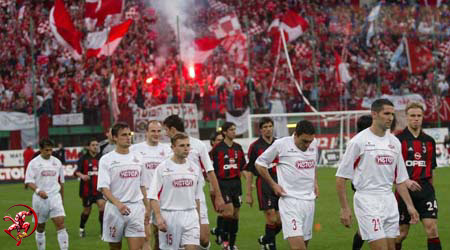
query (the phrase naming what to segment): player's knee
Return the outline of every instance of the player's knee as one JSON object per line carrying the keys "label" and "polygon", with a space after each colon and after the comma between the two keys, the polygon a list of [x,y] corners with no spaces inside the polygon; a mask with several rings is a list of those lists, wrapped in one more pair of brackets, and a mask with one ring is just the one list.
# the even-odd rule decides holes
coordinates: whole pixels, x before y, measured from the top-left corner
{"label": "player's knee", "polygon": [[42,224],[38,224],[37,229],[38,232],[41,233],[45,231],[45,223],[40,223]]}
{"label": "player's knee", "polygon": [[200,235],[200,245],[203,246],[208,246],[209,244],[209,236],[207,237],[204,235]]}
{"label": "player's knee", "polygon": [[425,230],[428,237],[429,238],[434,238],[438,237],[438,233],[437,224],[436,222],[433,222],[425,224]]}

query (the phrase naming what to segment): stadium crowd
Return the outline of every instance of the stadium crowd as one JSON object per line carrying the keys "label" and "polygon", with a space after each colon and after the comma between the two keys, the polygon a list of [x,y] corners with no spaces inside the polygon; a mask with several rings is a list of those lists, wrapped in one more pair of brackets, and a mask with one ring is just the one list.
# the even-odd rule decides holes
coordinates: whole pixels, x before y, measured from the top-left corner
{"label": "stadium crowd", "polygon": [[[270,102],[280,98],[286,112],[307,112],[312,110],[303,101],[290,78],[286,60],[282,55],[274,82],[273,75],[277,53],[271,52],[272,43],[268,30],[272,21],[290,9],[295,10],[310,21],[310,30],[288,46],[295,76],[302,76],[304,95],[322,111],[345,109],[360,109],[363,97],[375,97],[378,85],[382,94],[402,95],[410,93],[419,93],[427,100],[437,96],[447,96],[450,79],[450,11],[447,4],[434,8],[410,4],[405,1],[389,1],[382,6],[380,16],[376,22],[376,35],[372,39],[370,48],[366,45],[367,26],[366,19],[372,7],[341,4],[336,1],[301,1],[297,0],[281,1],[259,0],[243,1],[221,1],[221,8],[212,8],[216,1],[198,1],[200,6],[192,11],[191,27],[200,35],[211,35],[207,28],[213,21],[231,12],[235,12],[240,20],[242,29],[250,38],[249,54],[250,69],[237,65],[223,48],[217,49],[194,79],[187,77],[181,81],[178,72],[178,53],[175,33],[154,9],[141,1],[126,1],[125,15],[135,20],[128,33],[110,60],[106,58],[93,58],[76,61],[55,41],[48,25],[48,15],[54,1],[24,1],[25,7],[23,14],[15,1],[2,0],[0,4],[0,43],[6,48],[0,52],[0,111],[32,112],[32,66],[31,47],[34,49],[35,81],[37,85],[38,114],[53,114],[85,112],[87,124],[96,124],[108,109],[108,63],[117,80],[117,99],[122,116],[130,116],[136,108],[167,103],[196,103],[203,114],[203,120],[210,120],[224,115],[226,111],[240,111],[251,105],[254,112],[266,112],[270,110]],[[404,34],[417,37],[433,52],[434,65],[420,74],[409,74],[406,56],[400,59],[394,68],[389,63]],[[349,64],[349,71],[352,79],[342,92],[336,83],[334,51],[343,52],[344,46],[346,51],[343,60]],[[83,18],[83,1],[65,1],[76,27],[84,33]],[[32,16],[34,29],[29,27]]]}

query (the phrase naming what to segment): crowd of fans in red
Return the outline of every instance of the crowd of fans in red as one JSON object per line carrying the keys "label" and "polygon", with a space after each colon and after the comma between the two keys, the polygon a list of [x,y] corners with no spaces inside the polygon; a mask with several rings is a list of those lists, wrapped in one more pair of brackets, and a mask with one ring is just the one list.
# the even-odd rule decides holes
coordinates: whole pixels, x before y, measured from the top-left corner
{"label": "crowd of fans in red", "polygon": [[[306,112],[311,110],[303,101],[290,78],[286,60],[282,55],[278,67],[278,72],[273,82],[276,54],[271,52],[271,41],[267,30],[273,19],[279,16],[288,9],[293,9],[311,22],[309,30],[298,39],[288,45],[295,76],[303,78],[303,94],[322,111],[345,109],[360,109],[363,97],[375,97],[378,85],[382,94],[403,95],[409,93],[420,93],[425,99],[447,95],[450,81],[450,55],[439,49],[450,40],[450,10],[445,3],[440,8],[420,7],[400,1],[384,4],[376,24],[378,34],[371,41],[372,47],[366,47],[366,18],[373,6],[344,5],[339,1],[309,1],[291,0],[287,1],[253,0],[246,1],[232,0],[220,1],[230,7],[225,10],[211,8],[213,1],[197,0],[196,8],[191,9],[192,18],[189,25],[201,36],[210,34],[207,28],[211,22],[231,11],[237,14],[244,33],[257,26],[263,30],[259,33],[248,33],[250,68],[245,68],[236,64],[224,49],[217,49],[193,80],[187,76],[181,81],[179,75],[177,46],[175,33],[155,10],[141,1],[126,1],[125,13],[135,20],[128,33],[111,58],[94,58],[75,61],[56,42],[48,27],[48,17],[53,1],[25,1],[25,11],[23,17],[19,17],[16,1],[0,0],[0,43],[4,47],[0,52],[0,111],[32,112],[32,67],[34,62],[38,113],[49,115],[76,112],[86,112],[87,123],[99,123],[100,112],[108,112],[108,101],[106,87],[109,83],[108,63],[117,81],[117,99],[122,115],[131,115],[135,109],[166,103],[196,103],[203,114],[203,120],[214,119],[228,111],[242,111],[248,106],[252,106],[254,112],[268,112],[272,100],[281,99],[286,112]],[[433,52],[435,66],[423,74],[415,75],[408,73],[407,64],[403,61],[394,69],[390,68],[389,62],[403,35],[419,37]],[[348,54],[343,58],[349,65],[350,75],[354,78],[340,94],[336,83],[334,51],[342,52],[343,44],[347,44]],[[65,1],[76,27],[84,32],[83,23],[83,1]],[[30,28],[30,16],[34,27]],[[31,56],[33,46],[34,60]]]}

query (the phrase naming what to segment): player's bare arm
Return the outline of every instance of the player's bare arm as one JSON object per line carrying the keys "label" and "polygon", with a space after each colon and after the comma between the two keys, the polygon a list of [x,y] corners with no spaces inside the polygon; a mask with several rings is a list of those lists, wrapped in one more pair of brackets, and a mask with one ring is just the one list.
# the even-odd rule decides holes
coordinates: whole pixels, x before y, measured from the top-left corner
{"label": "player's bare arm", "polygon": [[[150,201],[151,206],[155,216],[157,224],[159,230],[163,232],[167,232],[167,226],[164,219],[161,214],[160,211],[159,201],[152,199]],[[198,203],[197,206],[198,207],[199,207]],[[197,211],[199,211],[198,209]]]}
{"label": "player's bare arm", "polygon": [[124,215],[129,215],[131,211],[130,210],[126,205],[121,202],[115,197],[112,194],[109,188],[101,188],[101,191],[105,198],[118,208],[121,214]]}
{"label": "player's bare arm", "polygon": [[46,199],[48,198],[48,196],[46,192],[41,190],[33,183],[29,183],[27,184],[29,188],[35,192],[37,192],[35,193],[41,197],[41,198]]}
{"label": "player's bare arm", "polygon": [[336,177],[336,188],[338,195],[341,208],[340,214],[340,218],[341,222],[345,227],[350,228],[352,223],[351,221],[352,219],[352,214],[349,206],[348,203],[346,192],[346,183],[347,179],[340,177]]}
{"label": "player's bare arm", "polygon": [[201,224],[201,220],[200,216],[201,218],[200,211],[200,200],[198,199],[195,200],[196,204],[196,209],[199,219],[199,224]]}
{"label": "player's bare arm", "polygon": [[150,223],[150,214],[151,210],[149,201],[147,197],[146,188],[145,186],[140,186],[140,188],[144,198],[143,197],[143,201],[145,208],[145,217],[144,224],[147,225]]}
{"label": "player's bare arm", "polygon": [[222,196],[217,179],[216,175],[215,175],[214,171],[210,171],[207,173],[208,179],[209,181],[212,186],[212,187],[215,192],[215,201],[213,201],[218,211],[218,212],[222,212],[224,207],[225,203]]}
{"label": "player's bare arm", "polygon": [[277,183],[273,180],[268,171],[268,169],[260,165],[255,163],[255,166],[257,170],[261,176],[270,186],[273,190],[276,195],[278,196],[282,196],[286,195],[286,193],[282,187]]}
{"label": "player's bare arm", "polygon": [[415,224],[418,222],[419,218],[418,212],[416,210],[414,206],[411,198],[409,194],[407,186],[406,181],[395,185],[397,186],[396,187],[397,191],[405,203],[407,207],[408,213],[409,213],[411,217],[411,221],[410,222],[411,224]]}
{"label": "player's bare arm", "polygon": [[314,184],[314,192],[316,196],[316,198],[318,198],[320,194],[318,182],[317,175],[317,167],[316,170]]}
{"label": "player's bare arm", "polygon": [[244,171],[243,173],[246,179],[246,202],[251,208],[253,204],[252,186],[253,182],[253,174],[249,171]]}

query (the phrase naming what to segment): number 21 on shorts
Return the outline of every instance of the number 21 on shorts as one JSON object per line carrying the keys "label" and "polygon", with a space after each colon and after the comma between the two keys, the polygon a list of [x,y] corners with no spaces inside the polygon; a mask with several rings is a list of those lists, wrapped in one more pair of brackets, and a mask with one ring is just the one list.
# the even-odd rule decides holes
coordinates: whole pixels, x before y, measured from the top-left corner
{"label": "number 21 on shorts", "polygon": [[380,221],[380,219],[378,218],[373,218],[372,221],[373,227],[373,231],[375,232],[379,231],[381,226]]}

